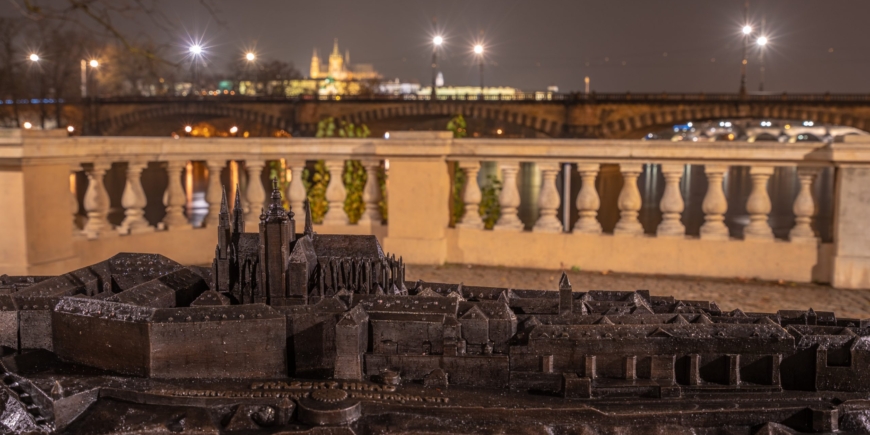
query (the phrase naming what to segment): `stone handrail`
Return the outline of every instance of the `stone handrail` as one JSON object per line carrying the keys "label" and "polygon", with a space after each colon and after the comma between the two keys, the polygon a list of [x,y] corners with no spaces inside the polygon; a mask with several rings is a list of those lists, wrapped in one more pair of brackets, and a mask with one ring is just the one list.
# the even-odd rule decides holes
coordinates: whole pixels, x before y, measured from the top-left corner
{"label": "stone handrail", "polygon": [[[260,180],[267,162],[281,160],[293,175],[285,193],[294,211],[300,214],[306,193],[300,176],[307,161],[324,160],[332,180],[341,180],[345,160],[360,160],[369,176],[363,192],[365,211],[359,223],[351,225],[343,208],[346,192],[342,183],[330,182],[325,192],[329,208],[319,232],[378,235],[388,250],[402,253],[409,262],[434,264],[450,262],[550,268],[565,267],[645,273],[752,277],[801,281],[822,280],[843,287],[870,287],[870,236],[863,236],[864,199],[870,186],[870,143],[838,143],[718,142],[706,143],[622,140],[526,139],[452,139],[450,132],[394,132],[390,139],[212,138],[67,137],[56,134],[12,132],[0,135],[0,172],[11,205],[0,211],[0,223],[13,230],[0,249],[0,273],[56,273],[97,261],[118,251],[161,252],[186,263],[210,262],[220,195],[221,172],[232,169],[237,179]],[[492,231],[486,230],[478,214],[482,192],[477,183],[467,183],[461,195],[466,208],[455,229],[449,225],[451,180],[449,164],[475,181],[483,162],[497,162],[503,187],[498,199],[502,214]],[[797,198],[793,198],[795,223],[786,241],[775,239],[768,221],[772,203],[766,186],[776,167],[796,167]],[[748,166],[753,189],[745,205],[750,218],[742,240],[732,238],[723,222],[728,206],[721,182],[731,166]],[[811,186],[823,167],[837,170],[834,244],[822,243],[810,226],[817,209]],[[688,237],[681,221],[685,206],[679,186],[687,165],[703,165],[709,187],[703,201],[704,222],[699,237]],[[666,187],[658,207],[663,216],[654,236],[644,235],[638,216],[643,203],[636,184],[645,164],[660,164]],[[604,234],[597,217],[602,203],[594,184],[603,164],[616,164],[624,182],[618,199],[619,219],[612,234]],[[520,162],[536,163],[542,172],[537,205],[539,214],[530,232],[517,215],[521,202],[516,179]],[[156,227],[144,219],[147,198],[140,177],[149,162],[162,162],[169,181],[162,198],[166,216]],[[195,164],[206,174],[205,195],[209,210],[201,226],[192,227],[189,205],[190,181],[186,190],[181,176]],[[267,198],[264,183],[251,182],[242,184],[242,200],[250,230],[255,231],[260,207]],[[575,164],[582,186],[574,199],[560,195],[555,180],[563,164]],[[111,204],[105,183],[113,163],[126,165],[126,182],[120,204]],[[382,225],[377,203],[381,198],[375,175],[382,162],[388,162],[388,225]],[[69,192],[70,176],[83,171],[88,180],[83,202]],[[563,200],[576,209],[580,218],[566,229],[556,214]],[[124,221],[113,228],[106,216],[112,205],[124,209]],[[87,221],[69,228],[80,208],[86,212]]]}

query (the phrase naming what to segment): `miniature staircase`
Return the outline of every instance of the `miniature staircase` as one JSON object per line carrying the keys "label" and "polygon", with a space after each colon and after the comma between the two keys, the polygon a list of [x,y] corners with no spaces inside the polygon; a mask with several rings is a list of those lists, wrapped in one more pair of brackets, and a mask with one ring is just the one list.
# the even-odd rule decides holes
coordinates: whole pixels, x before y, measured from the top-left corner
{"label": "miniature staircase", "polygon": [[[49,433],[53,430],[51,426],[43,415],[40,407],[35,404],[30,393],[28,393],[23,383],[26,383],[29,388],[35,388],[26,381],[16,381],[14,377],[11,373],[3,371],[0,375],[3,383],[8,390],[13,393],[12,400],[16,397],[18,402],[26,411],[30,418],[32,424],[44,432]],[[1,365],[0,370],[3,370]]]}

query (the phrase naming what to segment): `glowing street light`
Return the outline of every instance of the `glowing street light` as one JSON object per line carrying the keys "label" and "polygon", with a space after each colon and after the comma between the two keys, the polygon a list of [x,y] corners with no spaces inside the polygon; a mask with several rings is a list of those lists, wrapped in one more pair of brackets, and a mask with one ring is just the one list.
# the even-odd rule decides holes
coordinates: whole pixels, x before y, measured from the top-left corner
{"label": "glowing street light", "polygon": [[232,126],[229,130],[230,133],[234,135],[238,132],[238,127],[236,126]]}
{"label": "glowing street light", "polygon": [[71,125],[67,127],[67,131],[70,133],[73,133],[75,130],[74,126]]}
{"label": "glowing street light", "polygon": [[479,64],[480,88],[481,95],[483,94],[484,84],[484,60],[483,56],[484,48],[482,44],[476,44],[473,48],[473,52],[478,56]]}
{"label": "glowing street light", "polygon": [[195,44],[190,46],[189,51],[192,55],[197,56],[201,55],[203,50],[201,45],[197,44]]}
{"label": "glowing street light", "polygon": [[29,56],[29,60],[32,62],[37,62],[40,60],[40,56],[36,53],[31,53]]}
{"label": "glowing street light", "polygon": [[478,44],[476,45],[475,45],[473,49],[475,54],[479,54],[477,55],[483,54],[484,48],[482,45]]}
{"label": "glowing street light", "polygon": [[93,69],[97,68],[101,65],[97,59],[92,59],[89,61],[82,59],[80,63],[81,67],[81,84],[80,86],[82,98],[86,98],[88,85],[87,78],[88,80],[87,70],[88,66]]}
{"label": "glowing street light", "polygon": [[245,55],[245,59],[250,62],[254,61],[256,58],[256,57],[255,53],[251,52],[247,52]]}
{"label": "glowing street light", "polygon": [[189,125],[188,125],[184,127],[184,131],[189,134],[190,133],[192,132],[192,127]]}
{"label": "glowing street light", "polygon": [[89,66],[92,68],[96,68],[100,66],[99,60],[93,59],[89,61]]}
{"label": "glowing street light", "polygon": [[437,65],[437,51],[439,47],[443,44],[443,36],[437,35],[432,40],[433,44],[432,61],[432,82],[431,99],[434,100],[436,99],[436,93]]}
{"label": "glowing street light", "polygon": [[22,125],[24,129],[31,129],[33,126],[31,122],[28,121],[24,122],[23,125]]}
{"label": "glowing street light", "polygon": [[769,41],[767,37],[763,36],[761,36],[756,40],[756,44],[761,47],[764,47]]}
{"label": "glowing street light", "polygon": [[746,25],[742,27],[742,33],[745,35],[749,35],[752,33],[753,29],[750,25]]}

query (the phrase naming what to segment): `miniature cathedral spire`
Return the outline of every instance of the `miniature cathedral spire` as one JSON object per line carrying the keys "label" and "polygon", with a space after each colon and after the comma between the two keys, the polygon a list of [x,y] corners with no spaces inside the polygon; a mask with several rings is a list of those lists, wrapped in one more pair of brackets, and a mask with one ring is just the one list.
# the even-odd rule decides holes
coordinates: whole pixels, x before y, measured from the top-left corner
{"label": "miniature cathedral spire", "polygon": [[232,225],[234,233],[245,233],[245,226],[242,206],[240,196],[240,188],[238,183],[236,187],[236,192],[234,204],[233,217],[233,221]]}
{"label": "miniature cathedral spire", "polygon": [[225,186],[222,186],[222,195],[220,208],[219,215],[219,225],[229,227],[229,217],[228,204]]}
{"label": "miniature cathedral spire", "polygon": [[282,199],[282,195],[278,185],[278,181],[275,177],[272,181],[273,189],[270,199],[271,199],[268,210],[264,210],[261,215],[261,221],[278,222],[287,220],[293,217],[292,211],[288,215],[283,208]]}
{"label": "miniature cathedral spire", "polygon": [[563,271],[559,284],[559,315],[567,315],[573,313],[573,294],[571,285],[566,273]]}
{"label": "miniature cathedral spire", "polygon": [[312,219],[311,212],[310,203],[307,197],[304,201],[305,216],[304,235],[312,240],[315,233],[313,229]]}

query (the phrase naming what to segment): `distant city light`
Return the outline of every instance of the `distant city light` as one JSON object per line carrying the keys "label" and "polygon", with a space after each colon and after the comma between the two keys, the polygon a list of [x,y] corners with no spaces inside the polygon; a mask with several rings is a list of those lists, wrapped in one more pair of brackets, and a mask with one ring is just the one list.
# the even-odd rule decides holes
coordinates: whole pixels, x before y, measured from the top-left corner
{"label": "distant city light", "polygon": [[23,123],[23,127],[26,129],[31,129],[32,127],[32,123],[28,121],[27,121]]}
{"label": "distant city light", "polygon": [[804,121],[803,124],[803,126],[811,127],[814,126],[814,122],[812,121]]}
{"label": "distant city light", "polygon": [[100,64],[98,60],[94,59],[93,59],[89,61],[89,65],[91,68],[95,68],[99,67]]}
{"label": "distant city light", "polygon": [[188,125],[184,127],[185,132],[187,133],[191,133],[192,131],[192,127],[189,125]]}
{"label": "distant city light", "polygon": [[384,139],[389,139],[390,137],[390,133],[388,132],[387,131],[384,135]]}
{"label": "distant city light", "polygon": [[501,129],[497,129],[496,133],[499,135],[501,135],[503,132],[503,130]]}
{"label": "distant city light", "polygon": [[256,57],[255,53],[251,52],[247,52],[245,56],[245,59],[248,61],[253,61],[257,58]]}
{"label": "distant city light", "polygon": [[759,124],[763,127],[770,127],[772,126],[772,122],[770,121],[763,121]]}
{"label": "distant city light", "polygon": [[765,46],[768,42],[768,38],[764,36],[762,36],[758,38],[756,42],[758,46]]}
{"label": "distant city light", "polygon": [[475,45],[473,49],[475,54],[482,54],[484,50],[484,48],[482,45],[478,44],[476,45]]}
{"label": "distant city light", "polygon": [[196,43],[189,48],[190,53],[196,56],[200,55],[202,52],[202,47]]}
{"label": "distant city light", "polygon": [[33,62],[36,62],[40,60],[40,56],[38,54],[34,53],[33,53],[29,55],[29,60]]}
{"label": "distant city light", "polygon": [[743,34],[747,35],[751,34],[753,30],[751,26],[749,25],[744,25],[742,29]]}
{"label": "distant city light", "polygon": [[238,131],[238,127],[236,126],[234,126],[230,128],[229,132],[232,134],[236,134]]}
{"label": "distant city light", "polygon": [[443,41],[443,38],[440,36],[435,36],[433,39],[433,41],[434,45],[438,46],[442,45]]}
{"label": "distant city light", "polygon": [[74,126],[71,125],[67,127],[67,131],[70,133],[73,133],[75,130]]}

